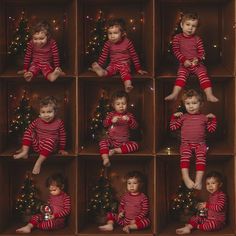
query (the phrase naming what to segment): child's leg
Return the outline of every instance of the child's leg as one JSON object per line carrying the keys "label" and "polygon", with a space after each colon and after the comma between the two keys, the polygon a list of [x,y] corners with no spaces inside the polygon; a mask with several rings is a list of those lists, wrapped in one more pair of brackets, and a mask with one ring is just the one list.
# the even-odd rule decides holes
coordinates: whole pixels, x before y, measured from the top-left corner
{"label": "child's leg", "polygon": [[180,91],[182,90],[182,87],[178,86],[175,85],[171,94],[165,97],[166,102],[167,101],[176,100]]}
{"label": "child's leg", "polygon": [[103,139],[105,140],[102,140],[99,142],[100,152],[103,162],[103,164],[105,167],[109,167],[111,163],[110,164],[109,155],[109,151],[110,143],[108,139]]}
{"label": "child's leg", "polygon": [[[115,152],[118,153],[124,153],[122,154],[134,152],[138,150],[138,146],[139,147],[137,142],[133,141],[129,141],[127,142],[122,144],[120,148],[120,151],[122,152]],[[119,151],[119,149],[115,150],[118,151]]]}
{"label": "child's leg", "polygon": [[131,80],[125,80],[124,82],[125,92],[129,93],[129,91],[130,93],[133,88]]}
{"label": "child's leg", "polygon": [[221,229],[224,225],[223,223],[218,221],[206,219],[202,224],[198,224],[197,227],[199,230],[206,231],[212,231]]}
{"label": "child's leg", "polygon": [[21,149],[21,151],[14,155],[13,154],[14,159],[22,159],[20,158],[27,159],[28,158],[28,154],[30,147],[25,145],[23,145]]}
{"label": "child's leg", "polygon": [[193,182],[189,175],[189,169],[185,168],[182,168],[181,170],[182,174],[182,178],[187,188],[191,189],[193,188],[195,183]]}
{"label": "child's leg", "polygon": [[191,233],[191,231],[193,228],[191,224],[186,224],[184,227],[176,229],[176,234],[182,235],[183,234],[187,234]]}
{"label": "child's leg", "polygon": [[30,82],[32,79],[34,77],[39,73],[40,69],[38,65],[34,63],[33,62],[27,72],[24,73],[24,77],[27,82]]}
{"label": "child's leg", "polygon": [[42,163],[44,162],[47,157],[40,154],[33,168],[32,173],[35,174],[39,174],[40,172]]}
{"label": "child's leg", "polygon": [[202,180],[204,175],[204,171],[196,171],[196,174],[194,187],[195,189],[200,190],[202,189]]}
{"label": "child's leg", "polygon": [[132,83],[132,79],[131,74],[130,67],[129,63],[121,63],[123,64],[118,64],[118,69],[120,73],[122,81],[124,82],[125,90],[128,94],[133,88]]}
{"label": "child's leg", "polygon": [[102,77],[107,76],[108,72],[104,69],[96,62],[95,61],[92,65],[92,68],[95,73],[100,77]]}
{"label": "child's leg", "polygon": [[57,67],[50,73],[48,73],[46,77],[48,81],[49,80],[50,82],[54,82],[59,76],[63,76],[66,74],[60,69],[62,68]]}

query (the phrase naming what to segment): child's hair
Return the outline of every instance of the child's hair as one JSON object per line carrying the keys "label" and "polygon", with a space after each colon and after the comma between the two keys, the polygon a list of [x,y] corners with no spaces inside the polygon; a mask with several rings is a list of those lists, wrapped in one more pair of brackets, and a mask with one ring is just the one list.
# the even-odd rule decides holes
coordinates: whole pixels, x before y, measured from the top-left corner
{"label": "child's hair", "polygon": [[56,98],[52,96],[47,96],[41,99],[39,105],[41,109],[42,107],[50,105],[53,106],[55,111],[59,110],[58,109],[58,103]]}
{"label": "child's hair", "polygon": [[111,27],[115,26],[119,26],[121,32],[124,33],[126,32],[126,24],[124,19],[120,18],[112,18],[108,20],[107,23],[107,29],[109,29]]}
{"label": "child's hair", "polygon": [[41,31],[44,31],[47,37],[50,38],[52,34],[51,26],[50,23],[45,20],[39,22],[32,28],[32,32],[31,32],[33,36],[36,32],[37,33]]}
{"label": "child's hair", "polygon": [[46,179],[46,187],[48,188],[51,186],[49,185],[56,184],[56,186],[60,188],[61,190],[64,189],[65,182],[65,178],[61,175],[63,174],[57,173],[54,174],[50,176]]}
{"label": "child's hair", "polygon": [[204,103],[202,102],[204,101],[202,92],[199,91],[198,93],[196,90],[192,89],[189,90],[185,91],[184,92],[182,96],[182,102],[184,103],[185,100],[194,96],[199,100],[200,104]]}
{"label": "child's hair", "polygon": [[113,93],[111,97],[111,104],[113,104],[116,100],[124,97],[125,99],[126,97],[127,104],[129,99],[129,98],[127,93],[124,91],[117,91]]}
{"label": "child's hair", "polygon": [[220,172],[216,171],[212,171],[208,173],[207,172],[206,179],[213,178],[215,178],[216,179],[218,183],[223,183],[223,178]]}
{"label": "child's hair", "polygon": [[125,177],[126,182],[129,180],[127,179],[135,178],[137,179],[140,185],[139,187],[140,189],[141,190],[144,184],[144,177],[142,173],[138,171],[131,171],[127,173]]}
{"label": "child's hair", "polygon": [[188,13],[184,13],[182,16],[181,21],[183,23],[187,20],[197,20],[198,22],[198,26],[199,24],[200,19],[197,13],[195,12],[186,12]]}

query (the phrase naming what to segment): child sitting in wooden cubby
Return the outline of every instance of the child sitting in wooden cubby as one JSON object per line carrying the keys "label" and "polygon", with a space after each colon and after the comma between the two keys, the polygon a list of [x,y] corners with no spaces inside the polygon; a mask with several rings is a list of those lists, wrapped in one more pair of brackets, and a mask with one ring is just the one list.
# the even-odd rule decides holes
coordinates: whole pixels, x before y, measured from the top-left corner
{"label": "child sitting in wooden cubby", "polygon": [[141,191],[144,183],[143,174],[138,171],[132,171],[126,174],[126,183],[127,191],[121,198],[119,207],[118,214],[112,213],[107,213],[107,224],[103,225],[98,228],[103,231],[112,231],[114,228],[114,224],[115,222],[122,226],[123,226],[123,231],[130,234],[130,230],[138,230],[146,228],[150,226],[150,219],[148,218],[149,206],[149,202],[147,196]]}
{"label": "child sitting in wooden cubby", "polygon": [[[180,163],[182,175],[183,180],[186,186],[190,189],[194,188],[200,190],[202,187],[202,179],[204,174],[206,163],[206,156],[207,148],[205,142],[206,131],[213,133],[216,129],[216,117],[211,113],[207,115],[201,114],[200,110],[203,104],[203,98],[202,94],[192,89],[185,92],[182,97],[182,101],[186,109],[187,113],[177,112],[172,115],[170,123],[170,129],[173,131],[181,128],[181,139],[180,154],[181,156]],[[189,171],[190,159],[194,151],[196,158],[196,176],[195,181],[192,181],[189,175]]]}
{"label": "child sitting in wooden cubby", "polygon": [[206,189],[210,194],[207,202],[198,203],[197,208],[199,210],[203,210],[204,208],[207,212],[206,216],[193,216],[185,226],[176,230],[176,234],[189,234],[194,229],[198,229],[204,231],[213,231],[222,229],[225,225],[226,221],[226,207],[227,199],[225,193],[221,191],[222,183],[223,185],[222,177],[220,173],[215,171],[212,171],[206,175]]}
{"label": "child sitting in wooden cubby", "polygon": [[33,121],[25,132],[23,138],[22,145],[21,149],[17,151],[17,153],[13,155],[14,159],[27,159],[30,147],[32,146],[35,152],[39,153],[39,156],[33,168],[32,173],[35,174],[39,174],[40,172],[42,163],[44,162],[51,153],[57,150],[59,145],[59,154],[63,155],[67,155],[69,153],[65,151],[66,139],[66,135],[64,126],[64,122],[60,119],[55,117],[57,113],[58,107],[58,103],[56,99],[52,96],[48,96],[40,100],[39,117]]}
{"label": "child sitting in wooden cubby", "polygon": [[174,87],[172,93],[165,98],[165,100],[176,100],[180,92],[185,85],[188,77],[190,73],[196,74],[199,79],[201,87],[204,91],[206,95],[208,101],[217,102],[218,100],[213,94],[212,89],[212,85],[207,73],[206,69],[202,62],[205,56],[205,52],[201,38],[195,34],[198,26],[199,26],[199,16],[195,13],[187,13],[182,16],[180,25],[183,32],[174,36],[172,44],[174,54],[180,63]]}
{"label": "child sitting in wooden cubby", "polygon": [[117,153],[121,154],[133,152],[138,149],[138,143],[134,141],[129,141],[130,132],[129,134],[129,129],[136,129],[138,125],[133,114],[127,112],[128,100],[128,94],[123,91],[116,91],[112,96],[111,100],[114,111],[110,112],[107,116],[103,122],[105,128],[108,128],[108,138],[101,140],[99,144],[100,148],[100,153],[103,161],[103,165],[107,167],[110,166],[110,162],[109,157]]}
{"label": "child sitting in wooden cubby", "polygon": [[48,189],[50,194],[48,200],[47,204],[47,208],[51,209],[50,212],[51,212],[46,218],[43,212],[32,216],[28,224],[16,230],[17,233],[31,233],[31,232],[33,228],[37,228],[43,230],[50,230],[59,229],[65,227],[65,221],[66,217],[70,214],[71,208],[71,200],[69,196],[63,191],[65,183],[64,178],[61,174],[54,174],[46,179],[46,186]]}
{"label": "child sitting in wooden cubby", "polygon": [[[123,82],[124,83],[125,91],[129,92],[133,89],[130,67],[131,60],[134,62],[135,69],[138,73],[142,75],[148,73],[142,70],[140,64],[138,56],[135,50],[132,42],[126,37],[125,22],[123,19],[115,19],[117,18],[108,20],[107,29],[108,41],[106,41],[101,54],[98,60],[98,62],[94,62],[92,65],[93,72],[94,70],[99,77],[107,76],[111,76],[115,74],[119,71]],[[110,62],[107,68],[103,70],[103,66],[106,62],[109,56]]]}

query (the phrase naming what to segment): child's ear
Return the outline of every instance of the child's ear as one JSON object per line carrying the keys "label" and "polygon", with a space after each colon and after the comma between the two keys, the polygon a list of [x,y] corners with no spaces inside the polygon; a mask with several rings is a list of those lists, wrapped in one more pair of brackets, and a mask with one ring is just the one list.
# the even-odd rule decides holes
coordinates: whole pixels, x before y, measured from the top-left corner
{"label": "child's ear", "polygon": [[182,30],[183,28],[183,22],[180,22],[180,26]]}

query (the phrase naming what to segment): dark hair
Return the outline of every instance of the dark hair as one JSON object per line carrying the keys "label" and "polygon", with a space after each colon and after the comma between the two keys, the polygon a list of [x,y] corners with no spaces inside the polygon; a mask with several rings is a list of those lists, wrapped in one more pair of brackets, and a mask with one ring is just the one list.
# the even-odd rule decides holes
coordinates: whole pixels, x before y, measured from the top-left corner
{"label": "dark hair", "polygon": [[204,101],[202,92],[198,91],[200,92],[195,91],[197,90],[192,89],[184,91],[183,95],[182,96],[182,100],[183,104],[184,102],[187,98],[190,98],[194,96],[199,100],[200,104],[204,103],[202,102]]}
{"label": "dark hair", "polygon": [[109,28],[115,26],[119,26],[120,29],[123,34],[126,30],[126,24],[124,19],[120,18],[112,18],[108,20],[106,25],[108,30]]}
{"label": "dark hair", "polygon": [[195,12],[186,12],[188,13],[183,13],[182,17],[181,18],[181,23],[183,23],[187,20],[197,20],[198,22],[198,26],[200,22],[200,19],[197,13]]}
{"label": "dark hair", "polygon": [[58,173],[56,173],[50,176],[46,179],[46,187],[48,188],[51,186],[49,185],[56,184],[56,186],[60,188],[61,190],[64,189],[65,181],[64,176],[63,178],[62,174]]}
{"label": "dark hair", "polygon": [[45,106],[52,105],[54,108],[56,112],[58,109],[58,103],[56,98],[52,96],[47,96],[41,99],[39,104],[41,109],[43,107]]}
{"label": "dark hair", "polygon": [[212,171],[206,174],[206,179],[213,178],[215,178],[218,182],[219,183],[223,183],[223,178],[220,172],[216,171]]}
{"label": "dark hair", "polygon": [[112,104],[116,101],[115,100],[125,97],[123,98],[126,98],[127,104],[129,99],[129,98],[127,93],[124,91],[117,91],[113,93],[111,97],[111,102]]}
{"label": "dark hair", "polygon": [[144,183],[144,178],[143,174],[139,171],[130,171],[132,172],[128,172],[125,177],[127,183],[128,179],[132,178],[136,178],[141,185],[141,187]]}
{"label": "dark hair", "polygon": [[36,32],[37,33],[41,31],[44,31],[48,38],[50,38],[52,34],[51,26],[50,23],[45,20],[39,22],[32,28],[32,32],[31,32],[33,36]]}

